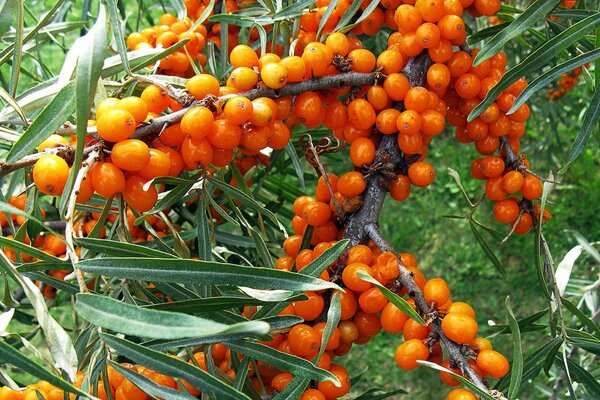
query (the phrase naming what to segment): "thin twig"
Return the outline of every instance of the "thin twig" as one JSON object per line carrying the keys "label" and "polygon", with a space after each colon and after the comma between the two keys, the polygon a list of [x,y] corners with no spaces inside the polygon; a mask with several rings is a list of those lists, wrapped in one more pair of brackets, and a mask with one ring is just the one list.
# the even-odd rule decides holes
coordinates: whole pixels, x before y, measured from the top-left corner
{"label": "thin twig", "polygon": [[68,207],[65,216],[66,225],[65,228],[65,239],[67,243],[66,250],[68,259],[70,259],[76,276],[80,292],[84,293],[88,290],[85,281],[83,273],[78,266],[79,258],[75,250],[74,241],[74,224],[75,206],[77,202],[77,197],[79,193],[83,180],[87,178],[87,174],[90,169],[98,159],[102,151],[102,146],[98,145],[92,149],[87,158],[82,164],[80,169],[77,174],[75,179],[68,203]]}
{"label": "thin twig", "polygon": [[[469,380],[481,389],[489,393],[489,390],[478,374],[473,370],[462,351],[462,346],[449,339],[444,333],[441,327],[441,321],[438,316],[432,320],[431,325],[432,331],[437,334],[440,340],[445,346],[449,354],[452,361],[462,372]],[[397,256],[399,271],[399,280],[406,289],[409,295],[415,302],[417,306],[424,315],[433,315],[431,308],[425,299],[423,293],[416,283],[412,274],[402,263],[398,254]],[[386,240],[381,233],[377,224],[371,223],[364,228],[370,238],[382,252],[389,252],[397,254],[393,248]]]}

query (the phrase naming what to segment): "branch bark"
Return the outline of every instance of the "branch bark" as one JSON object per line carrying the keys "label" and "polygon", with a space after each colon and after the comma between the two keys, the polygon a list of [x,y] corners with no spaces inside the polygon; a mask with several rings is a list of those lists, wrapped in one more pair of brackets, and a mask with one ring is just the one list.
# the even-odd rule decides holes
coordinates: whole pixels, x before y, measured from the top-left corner
{"label": "branch bark", "polygon": [[[396,253],[392,246],[387,242],[381,233],[378,226],[379,215],[388,191],[389,178],[381,172],[375,172],[367,178],[367,185],[363,197],[364,203],[358,211],[349,216],[345,229],[345,238],[350,240],[349,247],[364,243],[371,239],[381,251]],[[440,318],[436,314],[431,324],[432,328],[446,348],[451,358],[467,378],[481,389],[489,393],[489,390],[481,378],[471,367],[462,351],[462,346],[450,340],[442,331]],[[407,290],[410,297],[414,299],[419,310],[426,316],[435,314],[425,300],[423,293],[417,285],[411,273],[402,263],[399,256],[397,256],[399,268],[399,280]],[[383,135],[378,146],[374,163],[385,162],[397,165],[401,162],[403,156],[397,144],[397,135]],[[403,71],[412,86],[420,86],[424,84],[425,75],[432,62],[427,53],[423,53],[411,59]],[[404,109],[403,104],[399,104],[397,108]]]}

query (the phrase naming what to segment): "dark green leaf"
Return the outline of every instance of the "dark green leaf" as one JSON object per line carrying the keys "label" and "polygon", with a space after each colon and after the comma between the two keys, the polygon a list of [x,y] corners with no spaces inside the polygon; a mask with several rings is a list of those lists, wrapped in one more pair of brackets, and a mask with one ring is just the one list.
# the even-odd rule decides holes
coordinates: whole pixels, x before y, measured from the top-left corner
{"label": "dark green leaf", "polygon": [[37,117],[15,144],[7,156],[7,162],[12,163],[31,153],[36,147],[59,128],[68,118],[73,113],[75,106],[75,85],[71,82],[61,89],[53,100],[44,109]]}
{"label": "dark green leaf", "polygon": [[523,371],[523,356],[521,344],[521,336],[518,323],[514,315],[510,302],[510,298],[508,295],[505,300],[505,304],[508,322],[511,330],[513,343],[513,354],[511,367],[510,384],[508,395],[508,399],[511,400],[516,399],[520,388]]}
{"label": "dark green leaf", "polygon": [[137,336],[160,339],[175,339],[195,337],[212,336],[243,332],[250,334],[266,334],[269,330],[269,325],[263,322],[253,321],[232,325],[227,325],[186,314],[143,308],[104,296],[80,293],[77,297],[75,306],[79,315],[93,324],[117,332]]}
{"label": "dark green leaf", "polygon": [[110,365],[118,372],[140,389],[147,393],[160,398],[179,400],[195,400],[196,398],[184,391],[179,391],[175,389],[157,384],[152,379],[140,374],[129,368],[124,367],[117,363],[109,360]]}
{"label": "dark green leaf", "polygon": [[485,240],[473,222],[473,221],[469,220],[469,224],[474,235],[480,246],[488,258],[496,268],[502,277],[506,277],[506,272],[504,266],[500,262],[489,245]]}
{"label": "dark green leaf", "polygon": [[304,275],[267,268],[249,267],[230,264],[194,260],[147,258],[143,259],[131,258],[104,258],[83,260],[79,264],[81,269],[88,272],[124,279],[135,279],[160,282],[183,282],[210,285],[239,286],[261,289],[265,288],[300,291],[310,291],[330,288],[339,289],[335,284]]}
{"label": "dark green leaf", "polygon": [[137,363],[145,366],[157,372],[177,378],[185,379],[191,385],[204,392],[212,393],[220,399],[239,400],[241,399],[250,400],[248,396],[236,390],[227,384],[215,377],[210,375],[201,369],[193,365],[157,351],[151,350],[143,346],[118,337],[106,334],[100,334],[102,341],[117,351],[122,355]]}
{"label": "dark green leaf", "polygon": [[562,298],[562,302],[561,304],[565,306],[581,323],[591,331],[600,339],[600,327],[590,318],[583,313],[579,308],[566,298]]}
{"label": "dark green leaf", "polygon": [[541,2],[534,2],[529,5],[530,6],[505,28],[484,45],[473,61],[473,66],[477,66],[494,55],[503,48],[508,41],[520,35],[541,20],[544,19],[549,12],[556,7],[561,0],[548,0]]}
{"label": "dark green leaf", "polygon": [[99,253],[119,257],[163,257],[177,258],[171,254],[136,244],[117,241],[106,239],[97,239],[87,237],[89,238],[77,238],[75,241],[76,244]]}
{"label": "dark green leaf", "polygon": [[586,34],[600,25],[600,13],[597,13],[573,25],[548,41],[543,44],[528,56],[520,63],[508,71],[488,93],[485,98],[467,117],[470,122],[476,118],[495,101],[499,94],[518,79],[529,72],[539,70],[550,60],[552,59],[563,50],[585,37]]}
{"label": "dark green leaf", "polygon": [[210,223],[207,212],[207,205],[206,196],[202,193],[198,202],[198,206],[196,212],[196,220],[198,235],[197,233],[198,249],[198,255],[200,259],[209,261],[212,260],[212,250],[210,230]]}
{"label": "dark green leaf", "polygon": [[427,324],[423,319],[412,307],[405,299],[392,292],[378,281],[363,271],[359,271],[358,275],[361,279],[369,282],[377,286],[384,296],[398,308],[411,318],[416,321],[422,325],[426,326]]}
{"label": "dark green leaf", "polygon": [[532,80],[515,101],[514,104],[507,114],[512,114],[534,94],[549,83],[554,82],[556,78],[574,69],[599,58],[600,56],[600,48],[583,54],[566,61],[549,70]]}
{"label": "dark green leaf", "polygon": [[299,357],[279,351],[265,345],[250,341],[236,341],[238,342],[228,343],[227,347],[234,351],[245,355],[254,359],[260,360],[274,367],[285,371],[289,371],[292,375],[322,381],[339,382],[335,376],[328,371],[316,367],[309,361]]}
{"label": "dark green leaf", "polygon": [[53,385],[62,389],[67,392],[74,393],[87,398],[91,398],[88,394],[82,391],[50,372],[43,366],[29,356],[24,355],[15,348],[7,343],[3,340],[0,340],[0,358],[3,362],[14,366],[36,377],[47,381]]}
{"label": "dark green leaf", "polygon": [[589,103],[589,105],[584,117],[581,128],[573,144],[569,155],[568,164],[572,163],[584,150],[593,131],[597,129],[598,121],[600,117],[600,86],[596,86],[596,91],[592,99]]}

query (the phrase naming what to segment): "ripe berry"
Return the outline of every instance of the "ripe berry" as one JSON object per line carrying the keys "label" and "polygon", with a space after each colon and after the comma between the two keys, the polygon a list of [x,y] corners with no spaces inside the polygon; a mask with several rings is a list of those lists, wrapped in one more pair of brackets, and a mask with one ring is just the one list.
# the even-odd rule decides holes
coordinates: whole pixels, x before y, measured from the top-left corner
{"label": "ripe berry", "polygon": [[392,303],[388,302],[385,306],[381,314],[381,324],[383,329],[387,332],[393,334],[400,333],[403,329],[405,324],[409,318],[403,311],[398,308]]}
{"label": "ripe berry", "polygon": [[267,87],[274,89],[278,89],[282,87],[286,84],[287,80],[288,73],[285,67],[278,63],[268,63],[262,67],[261,72],[261,78]]}
{"label": "ripe berry", "polygon": [[149,185],[147,189],[144,188],[146,181],[142,178],[138,176],[131,176],[127,179],[125,187],[123,190],[123,197],[129,206],[139,212],[145,212],[151,209],[158,199],[158,194],[154,185]]}
{"label": "ripe berry", "polygon": [[478,367],[491,376],[498,379],[504,377],[508,372],[510,368],[509,364],[506,358],[501,354],[493,350],[483,350],[478,354],[477,359],[477,363]]}
{"label": "ripe berry", "polygon": [[338,182],[338,190],[343,197],[350,198],[360,195],[366,188],[366,182],[363,176],[360,172],[355,171],[351,171],[346,173],[339,177]]}
{"label": "ripe berry", "polygon": [[438,278],[434,278],[427,281],[425,285],[423,293],[426,301],[430,304],[433,302],[438,306],[445,304],[450,298],[450,291],[447,284],[444,279]]}
{"label": "ripe berry", "polygon": [[419,161],[410,165],[408,171],[408,175],[410,179],[412,184],[419,187],[425,187],[430,185],[433,181],[435,177],[435,169],[429,164],[425,162]]}
{"label": "ripe berry", "polygon": [[465,389],[459,388],[458,389],[454,389],[450,392],[448,394],[446,398],[446,400],[477,400],[477,396],[476,396],[471,392]]}
{"label": "ripe berry", "polygon": [[347,371],[344,367],[337,365],[332,364],[330,368],[330,372],[341,382],[341,386],[336,386],[333,382],[329,381],[323,381],[318,383],[317,387],[320,392],[323,393],[326,399],[336,399],[341,397],[345,395],[350,389],[351,382],[349,375]]}
{"label": "ripe berry", "polygon": [[114,164],[121,169],[127,171],[137,171],[146,167],[150,159],[150,152],[147,144],[140,140],[134,139],[127,139],[114,144],[111,154],[111,159]]}
{"label": "ripe berry", "polygon": [[115,164],[108,162],[100,162],[95,164],[90,171],[93,185],[96,192],[101,196],[107,198],[111,198],[116,194],[122,192],[125,188],[126,181],[123,172]]}
{"label": "ripe berry", "polygon": [[36,162],[33,168],[33,180],[37,188],[43,193],[51,195],[61,195],[67,182],[69,175],[69,167],[65,160],[58,156],[54,155],[44,155],[38,160]]}
{"label": "ripe berry", "polygon": [[443,318],[441,326],[444,333],[449,339],[461,344],[469,344],[475,337],[478,330],[478,326],[475,320],[469,316],[457,313],[450,313]]}
{"label": "ripe berry", "polygon": [[524,177],[522,186],[521,188],[521,192],[524,198],[530,200],[534,200],[538,198],[542,195],[543,190],[543,186],[541,181],[536,177],[532,175],[528,175]]}
{"label": "ripe berry", "polygon": [[514,223],[518,217],[519,213],[519,205],[515,201],[511,200],[504,200],[497,202],[494,206],[493,212],[495,218],[499,223],[510,224]]}
{"label": "ripe berry", "polygon": [[358,138],[352,142],[350,149],[350,157],[353,164],[358,167],[371,164],[375,158],[375,145],[370,139],[366,138]]}
{"label": "ripe berry", "polygon": [[421,340],[417,339],[412,339],[403,343],[396,349],[395,358],[397,365],[404,370],[411,370],[417,368],[419,365],[416,360],[426,360],[429,355],[429,350]]}
{"label": "ripe berry", "polygon": [[342,278],[344,285],[354,291],[358,292],[362,292],[370,288],[373,285],[369,282],[365,281],[357,275],[358,271],[363,271],[371,277],[373,273],[371,267],[365,264],[361,263],[354,263],[345,267],[342,273]]}
{"label": "ripe berry", "polygon": [[98,131],[98,135],[103,139],[110,142],[116,142],[127,139],[134,133],[136,124],[132,114],[125,110],[116,108],[107,111],[98,118],[96,122],[96,126]]}
{"label": "ripe berry", "polygon": [[291,349],[296,355],[304,357],[313,357],[318,353],[320,344],[318,335],[313,328],[305,324],[298,324],[293,327],[288,334],[288,343]]}

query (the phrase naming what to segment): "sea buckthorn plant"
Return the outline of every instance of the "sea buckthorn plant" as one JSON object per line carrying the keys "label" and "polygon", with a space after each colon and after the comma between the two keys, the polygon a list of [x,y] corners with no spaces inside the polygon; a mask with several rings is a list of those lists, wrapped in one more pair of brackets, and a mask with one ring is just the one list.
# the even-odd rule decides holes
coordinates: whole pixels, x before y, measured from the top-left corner
{"label": "sea buckthorn plant", "polygon": [[[568,165],[576,166],[598,121],[600,95],[595,91],[586,102],[571,150],[563,144],[553,155],[558,174],[537,166],[533,141],[552,129],[543,112],[549,99],[559,105],[571,89],[594,84],[600,73],[593,65],[600,54],[594,34],[600,25],[596,2],[468,0],[356,0],[252,1],[246,0],[100,1],[72,2],[60,0],[46,10],[44,2],[1,2],[0,96],[5,105],[0,112],[0,224],[0,262],[4,291],[0,312],[0,400],[69,399],[294,399],[311,400],[403,398],[470,399],[598,398],[598,347],[597,250],[577,233],[579,244],[556,263],[544,233],[562,199],[549,193],[568,178]],[[512,273],[533,276],[541,309],[524,316],[520,294],[497,290],[476,300],[465,295],[460,286],[478,287],[477,275],[460,281],[449,266],[429,265],[426,249],[410,248],[410,239],[388,240],[380,221],[399,229],[405,214],[383,212],[384,202],[405,204],[434,192],[443,180],[453,189],[452,202],[468,213],[451,217],[471,227],[459,235],[469,237],[484,261],[479,267],[499,282]],[[424,383],[399,384],[380,371],[386,383],[358,382],[363,359],[351,356],[358,346],[370,346],[384,334],[393,348],[376,345],[406,377],[426,376]],[[534,244],[534,259],[507,272],[499,253],[518,240]],[[446,169],[447,161],[430,153],[438,146],[453,148],[464,162]],[[569,280],[575,261],[585,251],[589,256],[577,290]],[[500,323],[494,322],[482,298],[504,308]],[[58,53],[65,61],[53,72]],[[430,236],[426,222],[419,235]]]}

